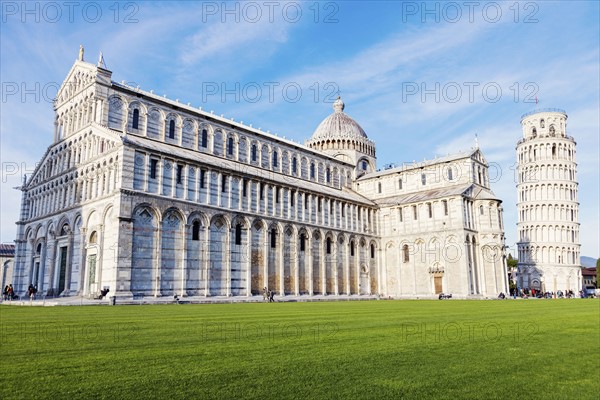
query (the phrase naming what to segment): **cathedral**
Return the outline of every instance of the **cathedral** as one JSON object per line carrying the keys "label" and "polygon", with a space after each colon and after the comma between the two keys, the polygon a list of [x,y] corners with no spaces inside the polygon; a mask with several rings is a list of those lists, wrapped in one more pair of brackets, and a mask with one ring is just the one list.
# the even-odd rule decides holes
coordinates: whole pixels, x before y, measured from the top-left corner
{"label": "cathedral", "polygon": [[71,296],[96,297],[103,288],[124,299],[139,296],[215,296],[252,298],[267,288],[282,296],[306,297],[315,296],[379,296],[389,298],[436,298],[441,292],[462,298],[495,297],[508,289],[501,201],[491,191],[487,162],[479,148],[422,162],[377,168],[376,146],[357,122],[348,115],[340,97],[333,105],[333,112],[322,121],[304,145],[167,98],[113,81],[101,58],[97,64],[85,62],[81,51],[54,100],[55,119],[54,138],[31,176],[22,183],[22,203],[16,243],[14,281],[16,294],[23,294],[31,283],[45,296]]}

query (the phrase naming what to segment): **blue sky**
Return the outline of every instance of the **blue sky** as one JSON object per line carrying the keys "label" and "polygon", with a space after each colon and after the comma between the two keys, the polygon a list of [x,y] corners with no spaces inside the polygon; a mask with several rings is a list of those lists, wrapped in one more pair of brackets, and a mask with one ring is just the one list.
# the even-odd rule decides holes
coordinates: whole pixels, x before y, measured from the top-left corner
{"label": "blue sky", "polygon": [[553,2],[399,2],[391,1],[255,2],[219,2],[105,2],[2,3],[0,42],[2,95],[0,120],[2,171],[0,215],[0,242],[14,241],[21,193],[13,189],[36,164],[53,138],[53,115],[51,99],[75,60],[81,43],[85,46],[85,59],[95,63],[101,50],[114,79],[229,117],[303,143],[330,112],[333,99],[340,93],[346,105],[345,111],[358,121],[377,146],[378,165],[419,161],[474,147],[476,133],[485,156],[499,173],[491,187],[504,202],[507,243],[515,255],[516,229],[515,146],[521,135],[520,116],[536,108],[555,107],[568,111],[568,133],[577,140],[582,255],[599,257],[600,55],[599,1]]}

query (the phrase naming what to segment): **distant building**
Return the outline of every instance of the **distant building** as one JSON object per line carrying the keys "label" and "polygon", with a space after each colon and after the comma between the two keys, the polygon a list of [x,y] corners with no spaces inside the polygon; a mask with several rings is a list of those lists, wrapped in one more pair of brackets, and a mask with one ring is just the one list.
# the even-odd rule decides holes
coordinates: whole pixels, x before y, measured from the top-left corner
{"label": "distant building", "polygon": [[597,288],[597,270],[596,266],[591,268],[584,268],[582,269],[582,273],[583,287],[586,288]]}
{"label": "distant building", "polygon": [[0,244],[0,285],[2,289],[9,284],[13,284],[13,274],[15,251],[15,244]]}
{"label": "distant building", "polygon": [[517,161],[518,257],[518,287],[523,288],[531,288],[544,291],[572,290],[576,292],[581,289],[578,184],[577,180],[576,147],[575,139],[567,134],[567,115],[565,111],[556,109],[544,109],[525,114],[521,120],[523,137],[516,145]]}
{"label": "distant building", "polygon": [[478,148],[458,154],[377,171],[375,145],[356,121],[345,113],[341,98],[333,103],[333,113],[323,120],[305,146],[167,98],[113,81],[102,63],[90,65],[81,58],[74,64],[57,95],[54,140],[22,190],[22,209],[18,224],[16,290],[22,293],[32,282],[44,294],[56,296],[94,296],[105,286],[118,296],[146,295],[215,296],[258,296],[266,286],[282,296],[343,295],[378,295],[396,297],[432,297],[441,292],[474,299],[508,292],[501,201],[491,192],[487,161]]}

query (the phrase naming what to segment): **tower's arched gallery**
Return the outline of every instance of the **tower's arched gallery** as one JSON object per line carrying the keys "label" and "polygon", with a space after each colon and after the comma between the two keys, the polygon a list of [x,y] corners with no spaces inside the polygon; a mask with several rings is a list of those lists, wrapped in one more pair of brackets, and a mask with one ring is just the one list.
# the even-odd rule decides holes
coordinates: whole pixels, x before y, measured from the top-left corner
{"label": "tower's arched gallery", "polygon": [[22,206],[16,243],[15,288],[22,293],[32,283],[44,294],[58,296],[93,296],[107,286],[115,295],[244,296],[258,295],[265,286],[282,296],[341,295],[376,295],[396,297],[428,297],[443,292],[462,297],[494,296],[508,290],[501,202],[491,191],[487,163],[479,148],[433,160],[377,170],[376,147],[358,123],[345,113],[341,98],[333,104],[334,112],[322,121],[308,141],[302,145],[225,118],[111,80],[111,70],[86,62],[80,56],[69,72],[53,104],[56,114],[54,139],[32,175],[22,185]]}

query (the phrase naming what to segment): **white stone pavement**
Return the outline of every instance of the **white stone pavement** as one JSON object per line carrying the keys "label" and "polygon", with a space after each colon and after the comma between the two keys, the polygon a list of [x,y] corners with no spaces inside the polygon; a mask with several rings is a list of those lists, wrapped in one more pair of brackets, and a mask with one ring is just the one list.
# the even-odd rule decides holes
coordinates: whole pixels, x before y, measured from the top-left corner
{"label": "white stone pavement", "polygon": [[[250,297],[236,296],[237,297],[215,296],[208,297],[202,296],[190,296],[176,299],[172,296],[155,297],[151,296],[135,297],[116,297],[115,305],[185,304],[207,304],[230,303],[264,303],[262,294]],[[0,304],[6,305],[27,306],[62,306],[95,305],[111,305],[111,296],[101,299],[91,299],[86,297],[74,296],[73,297],[53,298],[37,298],[34,300],[29,299],[0,301]],[[384,299],[375,295],[351,295],[325,296],[321,295],[309,296],[279,296],[275,295],[274,302],[307,302],[330,301],[362,301]]]}
{"label": "white stone pavement", "polygon": [[[233,297],[221,296],[192,296],[176,299],[172,296],[156,297],[152,296],[134,297],[117,297],[114,305],[141,305],[164,304],[215,304],[248,303],[265,303],[262,294],[250,297],[238,296]],[[374,295],[334,295],[294,296],[290,295],[281,297],[276,295],[274,299],[275,303],[288,302],[312,302],[335,301],[357,301],[380,300],[438,300],[438,295],[434,295],[398,297],[386,297]],[[59,298],[43,298],[16,300],[0,300],[0,304],[4,305],[25,306],[75,306],[98,305],[111,305],[111,295],[101,300],[78,296]],[[453,296],[452,300],[493,300],[497,298],[479,296],[465,297]],[[541,300],[535,298],[525,299],[517,298],[517,300]],[[506,300],[514,300],[507,296]]]}

